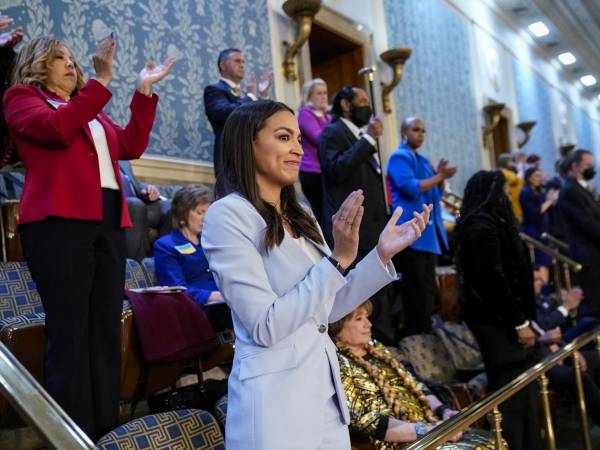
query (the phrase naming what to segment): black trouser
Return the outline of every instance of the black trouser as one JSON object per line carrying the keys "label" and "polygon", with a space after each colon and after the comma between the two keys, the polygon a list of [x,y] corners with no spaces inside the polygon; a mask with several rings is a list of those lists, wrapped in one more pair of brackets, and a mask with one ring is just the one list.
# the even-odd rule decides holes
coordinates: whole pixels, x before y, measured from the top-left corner
{"label": "black trouser", "polygon": [[400,283],[404,314],[404,326],[403,335],[407,336],[431,332],[435,287],[435,278],[437,259],[437,255],[407,248],[394,257],[394,262],[396,269],[401,275]]}
{"label": "black trouser", "polygon": [[[484,324],[467,319],[467,323],[476,338],[480,347],[488,379],[488,386],[490,391],[494,391],[507,384],[538,361],[538,356],[534,350],[525,350],[517,341],[516,332],[512,330],[506,330],[495,326]],[[502,415],[502,422],[503,436],[507,442],[509,450],[535,450],[542,449],[541,430],[539,422],[539,406],[538,395],[535,382],[516,394],[500,405],[499,409]]]}
{"label": "black trouser", "polygon": [[323,228],[324,222],[323,199],[323,192],[322,177],[321,173],[304,172],[300,171],[300,181],[303,193],[309,202],[312,210],[320,226]]}
{"label": "black trouser", "polygon": [[47,390],[73,420],[94,440],[117,425],[121,362],[120,351],[120,325],[123,297],[125,270],[125,247],[124,230],[120,228],[121,199],[118,191],[103,189],[103,221],[86,221],[53,217],[21,226],[21,237],[25,256],[42,301],[46,316],[46,330],[45,378]]}
{"label": "black trouser", "polygon": [[[372,325],[372,337],[385,345],[396,346],[398,341],[399,315],[399,308],[397,304],[397,300],[394,296],[398,290],[394,288],[395,281],[379,290],[378,292],[371,296],[370,300],[373,308],[370,318]],[[369,253],[373,249],[359,249],[355,263],[351,266],[352,268]]]}

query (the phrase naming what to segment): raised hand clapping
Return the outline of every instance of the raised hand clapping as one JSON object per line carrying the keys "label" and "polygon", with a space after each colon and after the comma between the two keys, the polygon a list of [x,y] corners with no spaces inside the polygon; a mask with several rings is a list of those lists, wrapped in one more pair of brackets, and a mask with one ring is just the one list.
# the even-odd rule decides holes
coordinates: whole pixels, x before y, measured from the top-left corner
{"label": "raised hand clapping", "polygon": [[175,62],[175,58],[169,57],[162,65],[155,66],[153,61],[149,61],[141,71],[138,76],[137,87],[138,91],[147,96],[151,95],[151,86],[165,77],[170,71]]}
{"label": "raised hand clapping", "polygon": [[[18,27],[13,30],[5,32],[0,35],[0,48],[11,48],[23,39],[23,29],[20,27]],[[0,15],[0,32],[4,31],[13,24],[13,19],[8,16],[4,15]]]}
{"label": "raised hand clapping", "polygon": [[111,34],[102,40],[99,44],[92,58],[97,80],[105,86],[107,86],[113,80],[113,61],[116,49],[116,43],[114,34],[112,31]]}
{"label": "raised hand clapping", "polygon": [[394,212],[391,218],[380,235],[377,246],[377,250],[383,263],[387,264],[395,255],[409,246],[418,239],[429,221],[430,212],[432,211],[434,205],[423,205],[423,212],[420,213],[414,212],[414,218],[399,225],[397,223],[402,214],[402,208],[398,207]]}

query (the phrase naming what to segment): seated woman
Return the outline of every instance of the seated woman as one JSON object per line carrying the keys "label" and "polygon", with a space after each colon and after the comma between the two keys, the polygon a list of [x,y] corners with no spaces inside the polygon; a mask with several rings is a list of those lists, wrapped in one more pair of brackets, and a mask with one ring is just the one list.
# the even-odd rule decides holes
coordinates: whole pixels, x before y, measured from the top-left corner
{"label": "seated woman", "polygon": [[204,253],[200,244],[200,238],[204,222],[204,216],[213,198],[211,189],[203,185],[188,185],[179,190],[173,198],[171,210],[173,224],[174,228],[171,233],[160,238],[154,244],[155,270],[160,284],[168,286],[183,286],[187,287],[186,293],[195,299],[203,307],[206,314],[216,331],[232,328],[231,316],[230,311],[218,290]]}
{"label": "seated woman", "polygon": [[[369,438],[376,449],[383,450],[401,448],[400,444],[410,443],[420,438],[443,421],[458,413],[449,406],[444,404],[435,396],[400,363],[384,345],[371,342],[371,324],[368,318],[372,309],[371,302],[366,302],[337,322],[330,324],[329,333],[337,346],[343,386],[346,394],[351,417],[350,430],[353,435]],[[452,444],[439,447],[456,449],[467,448],[494,449],[494,443],[489,433],[478,430],[469,430],[451,437]]]}

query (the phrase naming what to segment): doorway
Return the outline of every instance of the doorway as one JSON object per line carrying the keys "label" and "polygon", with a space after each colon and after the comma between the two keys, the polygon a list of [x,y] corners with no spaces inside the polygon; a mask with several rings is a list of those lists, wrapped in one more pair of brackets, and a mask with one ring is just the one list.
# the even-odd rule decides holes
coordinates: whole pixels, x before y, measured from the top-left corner
{"label": "doorway", "polygon": [[511,147],[509,129],[509,120],[502,115],[498,124],[494,129],[492,134],[493,152],[493,156],[492,167],[496,167],[496,163],[500,154],[505,153],[511,153]]}
{"label": "doorway", "polygon": [[365,77],[358,75],[358,71],[364,66],[364,56],[362,44],[357,43],[314,22],[309,40],[309,52],[313,78],[321,78],[327,83],[330,101],[335,93],[345,85],[352,85],[365,88]]}

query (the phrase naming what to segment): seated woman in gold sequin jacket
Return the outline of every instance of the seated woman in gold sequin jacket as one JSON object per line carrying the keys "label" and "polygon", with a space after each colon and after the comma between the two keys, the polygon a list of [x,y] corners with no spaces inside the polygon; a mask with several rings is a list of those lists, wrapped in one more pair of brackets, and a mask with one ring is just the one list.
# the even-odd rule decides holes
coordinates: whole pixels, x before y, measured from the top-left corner
{"label": "seated woman in gold sequin jacket", "polygon": [[[371,324],[368,318],[372,309],[370,302],[366,302],[337,322],[330,324],[329,333],[337,346],[342,382],[346,395],[351,417],[350,431],[353,436],[369,438],[377,450],[387,450],[396,449],[421,437],[443,421],[455,415],[457,411],[444,404],[406,368],[381,343],[371,343]],[[440,447],[444,449],[494,449],[493,442],[489,433],[478,430],[469,430],[464,433],[459,433],[451,438],[451,442]]]}

